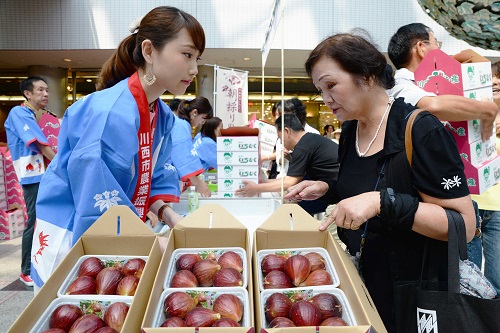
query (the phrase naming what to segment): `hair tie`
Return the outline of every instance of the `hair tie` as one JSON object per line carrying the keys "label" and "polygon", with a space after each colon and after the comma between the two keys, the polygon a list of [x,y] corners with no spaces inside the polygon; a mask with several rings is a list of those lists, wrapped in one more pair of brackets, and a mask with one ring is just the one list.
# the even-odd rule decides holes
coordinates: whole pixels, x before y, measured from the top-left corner
{"label": "hair tie", "polygon": [[139,28],[141,22],[144,17],[145,16],[143,16],[135,18],[129,26],[129,30],[132,34],[137,32]]}

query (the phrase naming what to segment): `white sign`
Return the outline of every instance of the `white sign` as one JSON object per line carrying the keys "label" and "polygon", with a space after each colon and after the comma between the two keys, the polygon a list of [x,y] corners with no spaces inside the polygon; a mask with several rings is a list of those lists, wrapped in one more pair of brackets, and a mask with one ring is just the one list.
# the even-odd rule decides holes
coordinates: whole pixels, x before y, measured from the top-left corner
{"label": "white sign", "polygon": [[223,126],[225,128],[237,126],[244,126],[248,124],[248,73],[249,72],[223,68],[216,66],[215,69],[216,82],[215,87],[215,116],[222,118]]}
{"label": "white sign", "polygon": [[286,4],[286,0],[275,0],[273,10],[270,21],[270,23],[265,35],[265,40],[263,46],[261,50],[262,54],[262,67],[264,67],[271,47],[278,27]]}

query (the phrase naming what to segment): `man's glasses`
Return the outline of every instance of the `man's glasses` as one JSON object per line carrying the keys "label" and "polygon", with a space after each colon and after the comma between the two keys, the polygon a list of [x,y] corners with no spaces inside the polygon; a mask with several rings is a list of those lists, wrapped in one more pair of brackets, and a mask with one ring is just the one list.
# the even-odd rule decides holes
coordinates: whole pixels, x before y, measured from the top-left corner
{"label": "man's glasses", "polygon": [[435,43],[440,50],[442,46],[442,41],[434,40],[436,41],[424,40],[422,42],[427,44],[431,44]]}

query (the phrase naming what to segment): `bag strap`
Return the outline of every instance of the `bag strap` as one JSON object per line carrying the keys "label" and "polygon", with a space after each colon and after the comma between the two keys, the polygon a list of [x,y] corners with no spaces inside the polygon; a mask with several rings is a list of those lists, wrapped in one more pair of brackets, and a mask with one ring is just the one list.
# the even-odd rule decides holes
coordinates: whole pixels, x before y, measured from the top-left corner
{"label": "bag strap", "polygon": [[405,135],[405,148],[406,154],[410,167],[412,166],[412,153],[413,149],[412,140],[412,132],[413,124],[418,114],[426,110],[420,109],[415,109],[407,115],[408,119],[406,124]]}
{"label": "bag strap", "polygon": [[467,249],[465,224],[461,214],[453,210],[445,209],[448,219],[448,292],[459,293],[460,291],[459,260],[467,260]]}

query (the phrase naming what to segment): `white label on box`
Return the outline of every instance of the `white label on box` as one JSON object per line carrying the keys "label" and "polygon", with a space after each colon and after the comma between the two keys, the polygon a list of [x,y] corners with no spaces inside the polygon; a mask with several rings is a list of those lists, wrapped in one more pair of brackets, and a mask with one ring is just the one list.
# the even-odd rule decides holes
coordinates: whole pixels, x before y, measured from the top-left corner
{"label": "white label on box", "polygon": [[221,152],[217,151],[217,162],[218,166],[217,169],[219,169],[221,165],[258,165],[259,158],[258,151],[250,152],[231,151]]}
{"label": "white label on box", "polygon": [[235,137],[217,137],[217,151],[258,151],[259,140],[257,136],[239,136]]}
{"label": "white label on box", "polygon": [[221,192],[234,192],[241,188],[242,188],[246,185],[243,182],[243,180],[247,181],[251,181],[255,183],[258,183],[258,178],[238,179],[229,179],[219,178],[218,181],[218,193]]}
{"label": "white label on box", "polygon": [[217,173],[218,179],[225,178],[233,179],[234,178],[257,178],[258,180],[260,170],[258,166],[234,165],[228,165],[224,166],[219,166]]}
{"label": "white label on box", "polygon": [[471,194],[481,194],[500,180],[500,157],[496,157],[495,159],[486,163],[479,167],[475,167],[467,161],[463,161],[465,168],[465,172],[467,179],[467,184],[469,188]]}
{"label": "white label on box", "polygon": [[477,63],[469,63],[461,65],[461,70],[462,86],[464,91],[467,90],[490,86],[492,85],[492,81],[491,62],[479,62]]}
{"label": "white label on box", "polygon": [[470,162],[474,166],[480,167],[484,163],[492,160],[497,156],[496,151],[496,136],[492,136],[491,138],[484,142],[481,139],[469,144],[466,142],[461,140],[457,140],[457,144],[459,151],[460,155],[466,160]]}

